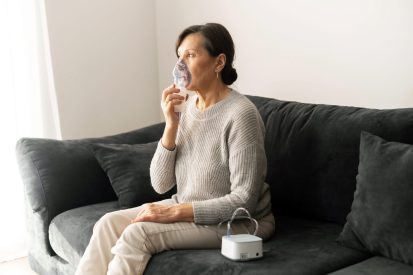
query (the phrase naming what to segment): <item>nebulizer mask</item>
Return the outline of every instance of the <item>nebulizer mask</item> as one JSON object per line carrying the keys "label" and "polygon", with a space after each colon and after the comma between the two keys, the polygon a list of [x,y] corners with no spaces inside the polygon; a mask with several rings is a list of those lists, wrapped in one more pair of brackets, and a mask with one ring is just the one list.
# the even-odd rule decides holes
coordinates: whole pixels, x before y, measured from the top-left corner
{"label": "nebulizer mask", "polygon": [[173,73],[174,82],[175,86],[181,91],[177,93],[185,98],[181,104],[177,105],[174,106],[174,111],[177,112],[181,112],[185,109],[187,100],[189,95],[189,91],[185,88],[190,84],[192,77],[187,65],[185,63],[181,57],[177,62],[173,70],[172,75]]}

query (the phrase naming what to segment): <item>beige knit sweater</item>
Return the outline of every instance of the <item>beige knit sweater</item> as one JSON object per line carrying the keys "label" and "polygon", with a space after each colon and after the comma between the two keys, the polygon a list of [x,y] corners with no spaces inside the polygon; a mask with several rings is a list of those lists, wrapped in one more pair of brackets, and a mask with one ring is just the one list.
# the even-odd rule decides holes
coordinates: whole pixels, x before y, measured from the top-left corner
{"label": "beige knit sweater", "polygon": [[265,129],[261,117],[256,108],[247,98],[234,90],[231,90],[230,95],[202,112],[197,109],[196,104],[197,96],[190,97],[187,103],[187,107],[181,116],[178,131],[175,150],[171,151],[164,148],[160,141],[151,163],[150,172],[153,188],[159,193],[165,193],[177,184],[177,193],[171,197],[177,203],[191,202],[193,206],[195,224],[215,224],[229,219],[237,207],[245,207],[257,220],[271,212],[270,192],[268,185],[264,182],[266,174],[266,158],[264,148],[264,141]]}

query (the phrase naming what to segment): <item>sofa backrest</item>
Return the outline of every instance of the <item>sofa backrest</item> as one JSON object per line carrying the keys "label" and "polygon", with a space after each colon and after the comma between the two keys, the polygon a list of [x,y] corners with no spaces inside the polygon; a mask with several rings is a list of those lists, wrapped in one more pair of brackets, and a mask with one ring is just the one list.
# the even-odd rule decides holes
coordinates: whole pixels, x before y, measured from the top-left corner
{"label": "sofa backrest", "polygon": [[[27,207],[31,237],[36,244],[36,248],[44,249],[51,256],[55,254],[51,247],[48,235],[50,222],[57,215],[67,210],[86,205],[116,200],[116,195],[107,176],[95,158],[90,147],[90,143],[131,144],[147,143],[159,140],[163,132],[164,122],[133,131],[105,137],[73,140],[57,140],[33,138],[23,138],[18,141],[16,147],[16,154],[23,183],[25,187],[25,195],[27,199]],[[146,202],[164,199],[172,194],[169,193],[160,195],[153,192],[152,197],[148,196]]]}
{"label": "sofa backrest", "polygon": [[247,96],[257,106],[266,126],[266,137],[265,142],[268,165],[267,181],[271,186],[273,210],[274,214],[291,215],[319,219],[343,224],[350,209],[356,184],[359,156],[360,133],[364,130],[387,140],[413,144],[413,108],[382,110],[332,105],[310,104],[282,101],[263,97]]}
{"label": "sofa backrest", "polygon": [[29,209],[35,213],[41,213],[47,226],[55,216],[67,210],[90,204],[110,201],[118,199],[106,174],[96,160],[89,146],[90,143],[134,144],[152,142],[160,139],[165,124],[161,123],[125,133],[104,137],[73,140],[57,140],[33,138],[22,138],[17,142],[16,151],[20,172],[25,188]]}

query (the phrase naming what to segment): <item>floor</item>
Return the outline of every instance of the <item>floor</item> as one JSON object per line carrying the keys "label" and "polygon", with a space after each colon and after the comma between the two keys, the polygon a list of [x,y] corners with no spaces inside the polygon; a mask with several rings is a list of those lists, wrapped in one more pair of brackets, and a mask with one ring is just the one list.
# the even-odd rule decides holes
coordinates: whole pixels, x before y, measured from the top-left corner
{"label": "floor", "polygon": [[36,273],[31,270],[26,256],[25,258],[20,258],[12,261],[1,263],[0,264],[0,274],[3,275],[36,275]]}

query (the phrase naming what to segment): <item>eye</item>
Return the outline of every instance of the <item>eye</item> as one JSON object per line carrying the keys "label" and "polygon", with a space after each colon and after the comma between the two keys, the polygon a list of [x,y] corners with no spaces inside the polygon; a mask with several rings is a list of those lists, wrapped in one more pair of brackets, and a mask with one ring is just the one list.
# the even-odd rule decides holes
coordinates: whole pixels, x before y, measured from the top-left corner
{"label": "eye", "polygon": [[188,57],[192,57],[190,58],[195,57],[195,54],[193,53],[188,53]]}

